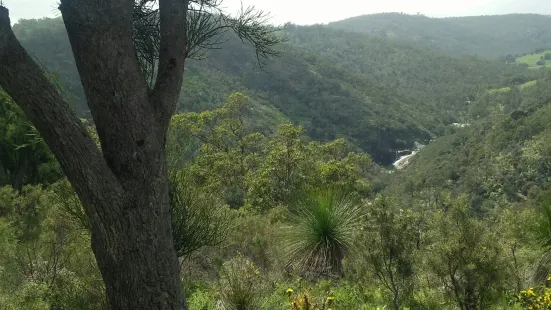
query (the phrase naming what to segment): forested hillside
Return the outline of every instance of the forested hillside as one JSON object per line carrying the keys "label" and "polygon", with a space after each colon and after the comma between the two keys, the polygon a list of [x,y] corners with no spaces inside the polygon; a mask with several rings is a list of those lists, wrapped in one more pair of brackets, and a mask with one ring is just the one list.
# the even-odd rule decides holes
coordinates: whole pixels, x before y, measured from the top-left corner
{"label": "forested hillside", "polygon": [[484,16],[441,18],[431,18],[421,15],[411,15],[396,13],[386,13],[360,16],[328,24],[328,27],[369,34],[388,39],[405,41],[423,47],[433,48],[454,55],[476,55],[488,59],[493,59],[510,54],[519,54],[542,47],[549,47],[551,43],[551,35],[548,30],[551,21],[551,17],[537,14],[516,14],[493,16]]}
{"label": "forested hillside", "polygon": [[454,193],[466,192],[470,194],[470,205],[480,212],[486,212],[500,206],[522,203],[532,200],[536,200],[549,189],[549,163],[550,155],[547,141],[551,132],[550,122],[551,80],[545,78],[528,87],[516,88],[506,91],[488,93],[472,106],[479,113],[484,113],[487,117],[466,127],[454,129],[450,134],[436,140],[425,148],[412,161],[408,169],[395,176],[395,184],[403,193],[418,194],[434,188],[436,192],[447,191]]}
{"label": "forested hillside", "polygon": [[[165,182],[167,224],[162,229],[173,228],[168,238],[177,255],[179,282],[189,310],[233,309],[240,310],[418,309],[503,310],[551,309],[551,70],[535,62],[546,56],[544,47],[551,44],[548,16],[516,15],[437,19],[399,14],[380,14],[354,18],[327,25],[300,26],[287,24],[276,32],[287,40],[275,46],[281,55],[266,59],[258,58],[253,48],[228,32],[220,49],[210,50],[206,59],[187,59],[182,87],[175,114],[168,115],[163,141],[142,139],[142,132],[133,132],[128,147],[138,150],[117,167],[112,161],[113,153],[125,148],[109,145],[110,131],[92,119],[64,26],[60,19],[24,20],[13,26],[16,36],[41,65],[47,77],[77,111],[80,131],[74,136],[90,138],[89,152],[96,151],[111,170],[126,176],[131,164],[142,163],[141,151],[161,143],[162,155],[153,159],[154,166],[164,161],[165,178],[150,178],[144,182]],[[5,87],[0,90],[0,309],[109,309],[109,287],[93,249],[95,219],[76,190],[46,141]],[[131,209],[141,210],[135,221],[142,224],[160,215],[146,212],[154,206],[127,204],[115,216],[115,223]],[[0,72],[7,67],[0,38]],[[504,53],[526,55],[507,61],[498,58]],[[124,183],[127,187],[143,186],[131,177]],[[391,165],[401,155],[407,156],[400,166]],[[138,245],[158,240],[148,235]],[[106,222],[103,230],[115,229]],[[111,110],[129,106],[124,102]],[[35,85],[19,85],[23,90]]]}
{"label": "forested hillside", "polygon": [[[283,35],[289,40],[279,48],[284,51],[280,57],[266,61],[259,68],[252,49],[234,38],[225,44],[224,51],[212,50],[206,60],[188,60],[186,81],[179,107],[179,111],[198,111],[220,105],[232,91],[243,91],[259,102],[266,114],[266,127],[273,128],[274,118],[285,118],[305,127],[306,133],[313,139],[326,141],[341,137],[349,138],[381,164],[393,162],[395,150],[411,147],[415,141],[425,141],[442,134],[445,126],[455,122],[467,122],[467,102],[475,99],[487,89],[521,84],[538,76],[538,72],[474,58],[455,58],[441,53],[365,35],[345,32],[317,26],[299,27],[288,25],[283,30]],[[67,96],[76,106],[81,115],[86,116],[87,109],[68,41],[60,19],[47,19],[38,21],[22,21],[13,28],[22,42],[59,81]]]}

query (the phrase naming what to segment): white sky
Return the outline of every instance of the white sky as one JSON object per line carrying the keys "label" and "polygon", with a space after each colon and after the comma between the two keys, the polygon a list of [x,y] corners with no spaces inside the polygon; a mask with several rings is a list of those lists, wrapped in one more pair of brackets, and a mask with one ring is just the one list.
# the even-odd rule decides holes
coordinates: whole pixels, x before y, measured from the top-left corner
{"label": "white sky", "polygon": [[[551,0],[438,0],[340,0],[336,1],[320,0],[225,0],[224,5],[229,13],[238,12],[242,1],[245,6],[253,5],[257,8],[271,13],[271,23],[280,24],[287,22],[292,22],[296,24],[302,24],[325,23],[359,15],[384,12],[402,12],[410,14],[420,13],[435,17],[519,13],[528,13],[551,14]],[[52,17],[58,15],[57,6],[58,0],[0,0],[9,8],[12,22],[15,22],[21,18],[31,18]]]}

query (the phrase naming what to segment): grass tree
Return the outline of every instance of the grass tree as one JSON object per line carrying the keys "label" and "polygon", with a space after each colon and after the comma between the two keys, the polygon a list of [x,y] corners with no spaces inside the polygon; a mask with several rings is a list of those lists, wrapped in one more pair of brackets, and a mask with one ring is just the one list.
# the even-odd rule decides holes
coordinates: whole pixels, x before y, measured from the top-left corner
{"label": "grass tree", "polygon": [[311,275],[326,275],[343,276],[342,260],[353,247],[353,237],[355,230],[359,228],[365,210],[356,196],[350,193],[336,191],[331,189],[318,189],[306,194],[296,205],[291,208],[293,225],[290,231],[287,248],[289,261],[289,266]]}

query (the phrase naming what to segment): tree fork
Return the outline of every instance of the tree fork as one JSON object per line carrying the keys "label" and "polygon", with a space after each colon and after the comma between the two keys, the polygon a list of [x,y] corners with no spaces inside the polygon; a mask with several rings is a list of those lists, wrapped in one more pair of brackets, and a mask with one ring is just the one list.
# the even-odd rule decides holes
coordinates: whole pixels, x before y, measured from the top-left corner
{"label": "tree fork", "polygon": [[[64,0],[60,7],[91,112],[97,127],[103,152],[97,148],[84,126],[41,69],[25,51],[12,32],[8,10],[0,6],[0,86],[9,94],[35,126],[56,157],[83,204],[92,226],[92,247],[106,286],[109,303],[112,309],[187,309],[181,290],[177,256],[173,246],[170,219],[165,141],[166,129],[177,99],[174,88],[181,87],[184,57],[174,52],[164,53],[168,59],[159,63],[166,64],[163,75],[164,82],[159,82],[154,93],[149,90],[140,69],[132,42],[132,0],[93,1]],[[159,6],[180,10],[180,15],[172,12],[164,18],[165,28],[170,28],[170,23],[185,13],[187,1],[161,0]],[[165,35],[166,40],[173,40],[179,44],[185,41],[185,30],[182,39],[175,39],[176,34]],[[177,51],[178,47],[165,43],[169,51]]]}
{"label": "tree fork", "polygon": [[[26,52],[13,34],[7,9],[0,5],[0,85],[21,108],[49,146],[82,202],[91,225],[93,250],[105,283],[111,309],[187,309],[180,285],[178,259],[173,244],[169,201],[167,164],[165,147],[167,130],[182,87],[185,59],[221,43],[218,37],[230,28],[243,40],[249,41],[255,49],[259,58],[279,54],[271,48],[283,40],[275,35],[276,29],[263,27],[265,14],[249,8],[241,12],[239,17],[232,18],[217,10],[218,0],[89,0],[60,0],[60,9],[89,107],[100,139],[101,152],[97,147],[84,126],[41,69]],[[136,10],[148,4],[158,3],[158,8],[149,10],[157,19],[146,25],[144,42],[158,45],[150,55],[136,47],[135,34]],[[157,69],[146,81],[142,68],[144,57]],[[188,10],[194,10],[191,19]]]}

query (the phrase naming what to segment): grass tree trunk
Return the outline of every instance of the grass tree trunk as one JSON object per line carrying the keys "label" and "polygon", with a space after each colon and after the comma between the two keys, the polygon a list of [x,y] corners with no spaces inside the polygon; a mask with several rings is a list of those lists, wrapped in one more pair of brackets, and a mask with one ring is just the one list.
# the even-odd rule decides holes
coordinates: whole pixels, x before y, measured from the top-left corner
{"label": "grass tree trunk", "polygon": [[166,132],[180,92],[184,67],[186,40],[185,21],[188,2],[184,0],[160,0],[161,44],[157,79],[153,88],[148,87],[139,65],[132,39],[132,11],[135,0],[61,0],[60,8],[90,109],[101,141],[102,151],[98,149],[85,128],[42,70],[23,49],[11,30],[8,10],[0,6],[0,85],[22,109],[38,130],[55,155],[63,170],[82,201],[92,226],[92,247],[106,286],[109,303],[112,309],[186,309],[185,301],[181,291],[177,256],[173,246],[169,206],[167,167],[165,151]]}

